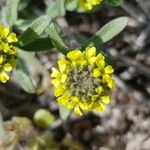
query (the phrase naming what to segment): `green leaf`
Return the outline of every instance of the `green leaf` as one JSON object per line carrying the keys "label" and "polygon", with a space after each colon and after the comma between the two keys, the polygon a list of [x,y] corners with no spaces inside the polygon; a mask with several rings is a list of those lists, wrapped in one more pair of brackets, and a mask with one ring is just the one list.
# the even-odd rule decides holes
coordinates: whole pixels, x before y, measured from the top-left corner
{"label": "green leaf", "polygon": [[29,93],[35,93],[35,89],[31,79],[29,75],[26,67],[24,62],[22,58],[18,57],[17,61],[17,65],[15,71],[15,75],[16,81],[20,84],[23,89]]}
{"label": "green leaf", "polygon": [[129,18],[127,17],[120,17],[111,21],[105,25],[94,35],[83,45],[84,49],[86,46],[95,46],[100,45],[110,40],[121,32],[126,26],[129,20]]}
{"label": "green leaf", "polygon": [[72,11],[76,9],[78,5],[78,1],[72,0],[66,0],[66,8],[68,11]]}
{"label": "green leaf", "polygon": [[60,36],[56,27],[52,22],[48,28],[47,28],[46,32],[48,33],[53,44],[58,50],[64,54],[67,54],[69,52],[69,48],[67,47]]}
{"label": "green leaf", "polygon": [[37,39],[39,35],[41,35],[49,24],[50,24],[51,20],[49,16],[45,15],[43,16],[42,16],[35,20],[25,31],[19,38],[19,44],[20,46],[24,46],[30,43],[36,39]]}
{"label": "green leaf", "polygon": [[66,120],[68,118],[70,111],[70,110],[63,106],[59,106],[59,111],[60,117],[64,120]]}
{"label": "green leaf", "polygon": [[30,51],[35,51],[33,52],[40,51],[49,50],[54,47],[52,43],[51,44],[51,39],[49,38],[40,38],[38,39],[37,39],[29,44],[25,46],[19,48],[23,49],[21,50]]}
{"label": "green leaf", "polygon": [[30,52],[31,53],[21,50],[19,50],[19,56],[23,59],[25,64],[30,65],[32,65],[34,69],[36,72],[41,74],[46,77],[49,77],[49,73],[46,68],[42,65],[38,58],[35,57],[34,53]]}
{"label": "green leaf", "polygon": [[20,11],[26,8],[28,5],[30,1],[31,0],[21,0],[19,6],[19,11]]}
{"label": "green leaf", "polygon": [[32,19],[30,20],[19,19],[15,22],[14,26],[18,29],[22,31],[24,31],[30,26],[33,21]]}
{"label": "green leaf", "polygon": [[56,1],[49,5],[46,10],[46,14],[50,16],[52,18],[54,18],[60,16],[64,16],[65,14],[65,0],[56,0]]}
{"label": "green leaf", "polygon": [[2,117],[0,112],[0,139],[2,139],[6,137],[6,134],[3,127],[3,122]]}
{"label": "green leaf", "polygon": [[17,10],[18,12],[18,7],[20,0],[7,0],[6,7],[6,20],[9,26],[15,25],[14,24],[17,19],[18,14]]}

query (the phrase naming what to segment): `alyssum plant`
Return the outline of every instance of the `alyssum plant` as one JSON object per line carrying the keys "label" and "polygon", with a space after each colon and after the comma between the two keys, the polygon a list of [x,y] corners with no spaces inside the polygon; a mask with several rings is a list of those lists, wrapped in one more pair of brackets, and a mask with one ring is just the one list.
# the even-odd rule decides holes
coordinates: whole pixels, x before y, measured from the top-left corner
{"label": "alyssum plant", "polygon": [[[108,104],[110,101],[109,90],[115,86],[115,82],[112,76],[115,69],[113,61],[111,61],[111,57],[102,50],[97,48],[104,43],[110,40],[124,29],[128,22],[128,17],[120,17],[115,19],[111,21],[105,25],[93,35],[90,39],[86,40],[83,44],[78,43],[79,47],[76,47],[76,49],[69,47],[64,43],[59,32],[54,18],[60,15],[60,5],[63,10],[61,12],[65,12],[66,5],[65,1],[61,0],[57,0],[48,10],[48,14],[51,12],[51,15],[46,15],[40,17],[33,21],[21,35],[16,36],[16,34],[11,32],[13,26],[17,27],[16,23],[19,19],[17,17],[17,10],[19,4],[19,0],[7,0],[6,7],[6,18],[4,24],[8,27],[4,27],[3,22],[1,23],[0,28],[0,68],[0,82],[5,83],[9,78],[8,74],[6,73],[14,69],[16,73],[17,79],[25,91],[33,93],[35,92],[35,88],[29,75],[25,64],[26,60],[22,54],[23,51],[29,52],[36,52],[42,50],[50,50],[54,47],[59,51],[64,54],[64,57],[58,60],[57,67],[52,68],[51,78],[51,83],[54,87],[54,94],[57,98],[58,103],[63,106],[70,110],[74,110],[75,114],[82,115],[84,111],[105,111],[105,104]],[[60,107],[60,112],[62,116],[68,113],[64,107]],[[34,55],[30,55],[30,59],[34,59]],[[95,0],[92,4],[97,4]],[[55,13],[53,13],[54,7],[55,9]]]}

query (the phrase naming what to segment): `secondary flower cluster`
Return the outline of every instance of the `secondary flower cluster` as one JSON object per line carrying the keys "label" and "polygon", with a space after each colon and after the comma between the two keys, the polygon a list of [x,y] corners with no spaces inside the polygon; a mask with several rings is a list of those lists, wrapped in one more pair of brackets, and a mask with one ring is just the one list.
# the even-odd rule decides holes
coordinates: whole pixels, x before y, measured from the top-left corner
{"label": "secondary flower cluster", "polygon": [[85,51],[83,52],[77,49],[69,52],[66,58],[63,58],[58,61],[58,65],[59,69],[57,71],[57,69],[53,67],[51,77],[54,79],[50,82],[53,84],[54,88],[54,95],[59,98],[57,98],[59,104],[65,106],[69,109],[73,109],[76,115],[82,115],[82,110],[90,111],[93,110],[100,111],[104,111],[105,109],[105,105],[103,104],[107,104],[110,102],[109,91],[110,89],[114,87],[115,83],[113,79],[112,78],[112,74],[114,71],[111,65],[107,65],[105,61],[105,57],[100,53],[96,56],[96,48],[94,47],[87,47]]}
{"label": "secondary flower cluster", "polygon": [[94,7],[92,6],[98,5],[104,0],[79,0],[79,7],[80,7],[86,10],[90,10]]}
{"label": "secondary flower cluster", "polygon": [[18,40],[15,33],[10,33],[9,29],[4,27],[4,26],[0,24],[0,81],[4,83],[8,80],[9,80],[9,77],[6,72],[8,72],[12,70],[15,66],[16,63],[15,62],[16,53],[17,51],[15,47],[13,46],[12,45],[13,42],[17,42]]}

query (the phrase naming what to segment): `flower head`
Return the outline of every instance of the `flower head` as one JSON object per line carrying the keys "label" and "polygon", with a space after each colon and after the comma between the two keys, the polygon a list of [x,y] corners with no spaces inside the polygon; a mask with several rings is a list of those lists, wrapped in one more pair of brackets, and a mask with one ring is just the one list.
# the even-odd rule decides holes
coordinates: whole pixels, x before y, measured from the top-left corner
{"label": "flower head", "polygon": [[103,0],[79,0],[79,7],[80,7],[86,10],[91,10],[95,5],[99,5]]}
{"label": "flower head", "polygon": [[100,111],[104,111],[105,109],[105,105],[103,104],[108,104],[110,100],[109,94],[109,90],[114,87],[115,84],[113,79],[112,78],[113,69],[111,65],[107,65],[105,61],[105,57],[100,53],[96,56],[96,48],[94,47],[87,47],[85,51],[83,52],[77,49],[69,52],[66,58],[63,58],[58,61],[58,65],[59,69],[57,70],[56,68],[52,68],[52,72],[51,77],[53,78],[51,82],[53,84],[54,88],[54,95],[59,98],[57,98],[58,103],[65,106],[69,109],[74,109],[74,112],[79,115],[82,115],[82,110],[90,111],[93,110]]}
{"label": "flower head", "polygon": [[8,28],[4,28],[0,23],[0,81],[4,83],[8,80],[9,80],[9,77],[6,72],[8,72],[12,70],[15,66],[15,61],[16,53],[17,51],[15,47],[13,46],[12,45],[13,42],[17,42],[18,40],[15,33],[10,33],[9,29]]}

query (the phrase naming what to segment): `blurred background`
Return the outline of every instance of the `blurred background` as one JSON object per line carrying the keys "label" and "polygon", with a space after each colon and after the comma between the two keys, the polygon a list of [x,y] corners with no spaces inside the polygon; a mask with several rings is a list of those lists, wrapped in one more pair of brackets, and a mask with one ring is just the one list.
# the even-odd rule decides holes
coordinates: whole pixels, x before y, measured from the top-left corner
{"label": "blurred background", "polygon": [[[94,112],[88,113],[81,117],[77,117],[72,112],[66,120],[61,120],[59,113],[57,101],[53,95],[52,86],[49,84],[51,69],[61,55],[55,48],[47,51],[37,52],[36,56],[39,61],[41,66],[36,66],[44,70],[48,70],[48,74],[38,70],[33,66],[29,56],[27,56],[28,62],[27,67],[30,75],[37,88],[36,90],[36,94],[30,94],[24,91],[17,83],[14,79],[12,72],[10,81],[5,84],[0,84],[0,109],[4,122],[4,127],[10,136],[9,142],[7,141],[0,141],[0,150],[25,150],[31,149],[32,150],[150,150],[150,0],[125,0],[121,6],[116,7],[104,6],[98,11],[90,13],[80,13],[73,11],[67,11],[64,17],[58,17],[57,22],[61,28],[63,38],[74,35],[79,42],[83,41],[90,37],[101,27],[109,21],[120,16],[127,16],[131,19],[123,32],[122,32],[112,40],[104,44],[100,49],[102,49],[109,53],[116,61],[117,69],[114,76],[117,86],[111,92],[111,103],[107,107],[106,111],[102,113],[98,113]],[[19,35],[23,31],[28,27],[32,20],[44,14],[53,0],[23,0],[19,13],[19,20],[13,30]],[[36,112],[42,108],[46,109],[49,113],[48,118],[50,118],[51,125],[44,127],[32,119]],[[70,40],[69,43],[66,39],[66,43],[71,46],[74,46],[74,41]],[[3,9],[2,2],[0,8]]]}

